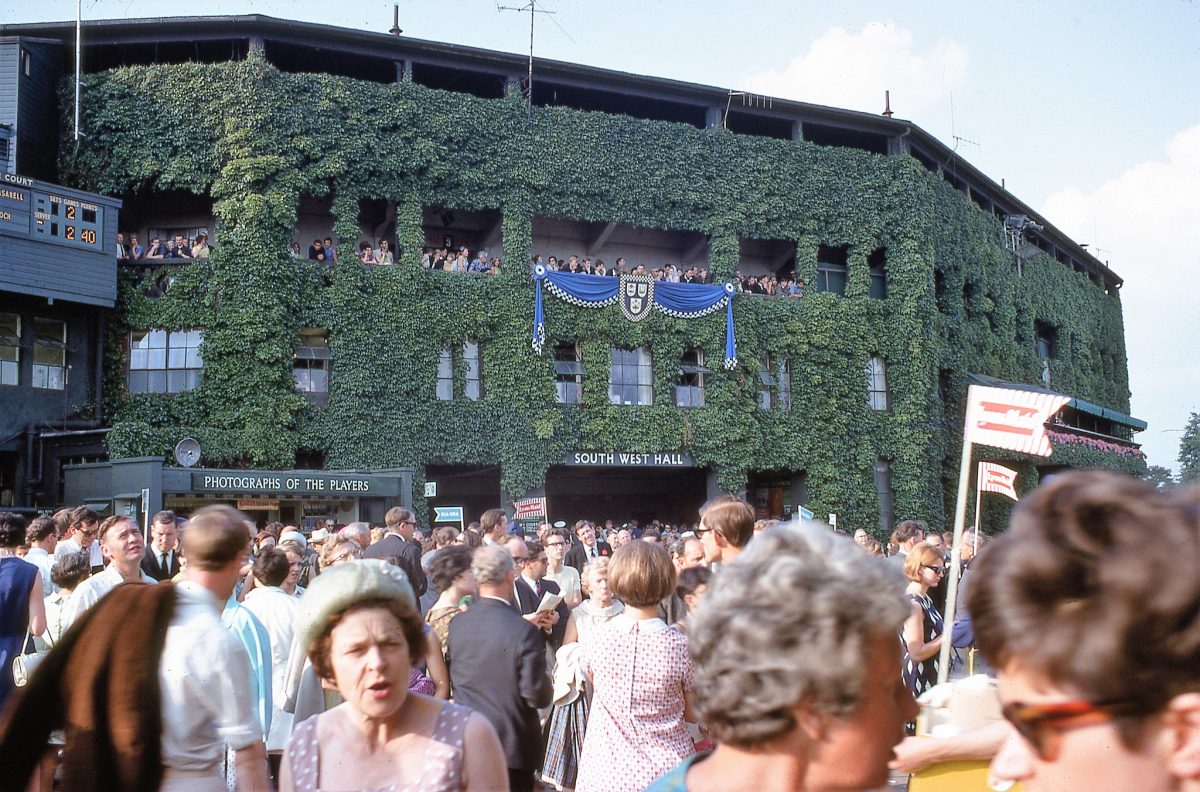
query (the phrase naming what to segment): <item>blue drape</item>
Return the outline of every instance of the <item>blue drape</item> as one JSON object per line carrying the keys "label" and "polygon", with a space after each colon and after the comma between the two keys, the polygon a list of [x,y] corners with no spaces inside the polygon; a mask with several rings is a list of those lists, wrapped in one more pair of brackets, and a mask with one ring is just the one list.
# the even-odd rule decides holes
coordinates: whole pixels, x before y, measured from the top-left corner
{"label": "blue drape", "polygon": [[[532,338],[533,349],[540,355],[546,339],[542,291],[543,286],[560,299],[582,307],[598,307],[615,304],[619,301],[619,279],[615,277],[552,271],[538,264],[534,269],[535,286],[534,323]],[[731,284],[707,285],[655,281],[654,285],[653,304],[655,308],[671,316],[682,318],[697,318],[708,314],[724,306],[726,310],[726,337],[724,366],[728,369],[736,367],[737,361],[733,319],[732,300],[735,290]]]}

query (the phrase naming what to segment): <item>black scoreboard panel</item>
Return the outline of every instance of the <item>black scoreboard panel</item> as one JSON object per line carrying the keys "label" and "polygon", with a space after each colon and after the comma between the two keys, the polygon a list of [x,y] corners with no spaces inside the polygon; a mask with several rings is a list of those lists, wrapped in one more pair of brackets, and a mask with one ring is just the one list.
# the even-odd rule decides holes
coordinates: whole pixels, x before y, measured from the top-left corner
{"label": "black scoreboard panel", "polygon": [[61,244],[97,251],[105,249],[103,206],[50,192],[35,189],[30,191],[32,206],[32,236]]}

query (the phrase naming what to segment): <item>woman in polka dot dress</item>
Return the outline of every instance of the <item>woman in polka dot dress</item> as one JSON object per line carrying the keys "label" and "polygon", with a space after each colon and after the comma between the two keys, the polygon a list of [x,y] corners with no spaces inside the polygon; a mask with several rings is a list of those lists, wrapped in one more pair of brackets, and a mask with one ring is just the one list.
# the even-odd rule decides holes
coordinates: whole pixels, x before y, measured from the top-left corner
{"label": "woman in polka dot dress", "polygon": [[695,751],[684,721],[694,672],[684,635],[656,617],[657,604],[675,587],[675,571],[666,551],[658,544],[636,541],[617,549],[608,568],[611,592],[625,604],[625,611],[581,637],[580,665],[590,678],[595,690],[576,783],[576,792],[638,792]]}

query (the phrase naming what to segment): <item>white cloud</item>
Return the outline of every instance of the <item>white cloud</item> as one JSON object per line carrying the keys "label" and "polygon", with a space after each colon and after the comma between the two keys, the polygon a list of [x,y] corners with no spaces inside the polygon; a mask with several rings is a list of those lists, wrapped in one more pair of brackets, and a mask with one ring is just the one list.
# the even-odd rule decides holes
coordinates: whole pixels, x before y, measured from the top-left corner
{"label": "white cloud", "polygon": [[1048,197],[1042,213],[1073,238],[1091,243],[1125,280],[1122,296],[1134,415],[1149,421],[1151,428],[1137,436],[1152,463],[1175,468],[1181,429],[1192,411],[1200,411],[1200,269],[1200,123],[1176,135],[1166,144],[1165,159],[1140,163],[1089,192],[1072,187]]}
{"label": "white cloud", "polygon": [[892,107],[899,117],[914,118],[965,79],[969,60],[967,49],[954,41],[940,40],[924,52],[915,51],[912,33],[889,22],[870,22],[858,33],[832,26],[810,45],[806,53],[795,58],[781,71],[773,69],[748,76],[742,85],[745,89],[759,94],[876,113],[884,110],[884,90],[890,90]]}

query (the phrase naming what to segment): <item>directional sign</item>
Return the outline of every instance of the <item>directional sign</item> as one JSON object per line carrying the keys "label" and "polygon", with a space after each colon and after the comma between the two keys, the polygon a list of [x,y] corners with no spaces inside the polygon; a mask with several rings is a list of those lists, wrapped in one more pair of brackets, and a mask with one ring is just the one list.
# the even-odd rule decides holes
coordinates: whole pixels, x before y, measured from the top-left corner
{"label": "directional sign", "polygon": [[462,525],[464,521],[464,509],[460,506],[440,506],[434,508],[434,522],[439,523],[456,522]]}
{"label": "directional sign", "polygon": [[794,518],[798,522],[807,521],[811,521],[815,514],[810,510],[802,506],[798,506]]}

